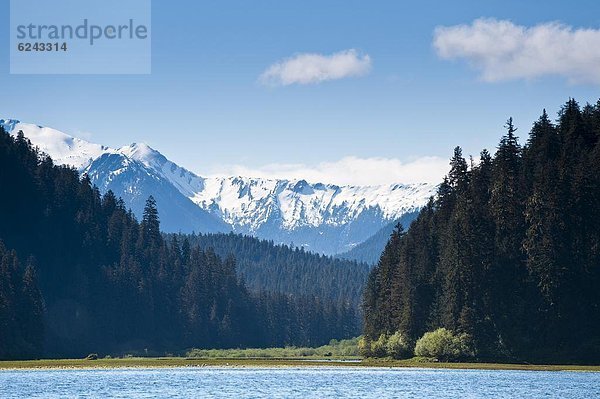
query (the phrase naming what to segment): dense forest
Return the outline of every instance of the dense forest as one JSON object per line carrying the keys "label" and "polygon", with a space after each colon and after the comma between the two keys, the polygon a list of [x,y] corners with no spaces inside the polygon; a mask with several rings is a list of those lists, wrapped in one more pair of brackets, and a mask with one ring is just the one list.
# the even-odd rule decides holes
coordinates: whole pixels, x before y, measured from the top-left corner
{"label": "dense forest", "polygon": [[120,354],[130,351],[141,353],[171,353],[190,348],[302,345],[313,346],[324,344],[333,338],[346,338],[357,335],[359,327],[354,306],[347,298],[350,292],[323,298],[315,295],[316,291],[302,293],[277,292],[277,285],[263,292],[250,292],[238,274],[235,258],[223,252],[221,257],[207,245],[199,246],[198,237],[166,236],[161,234],[159,214],[153,199],[149,198],[140,222],[111,191],[102,196],[85,175],[81,177],[73,168],[54,165],[50,158],[39,153],[20,132],[15,138],[0,129],[0,187],[4,188],[0,203],[0,359],[15,358],[80,356],[89,353]]}
{"label": "dense forest", "polygon": [[346,302],[354,304],[356,310],[360,303],[362,292],[371,267],[366,264],[360,264],[354,261],[339,259],[306,251],[302,248],[291,248],[286,245],[276,245],[271,241],[231,233],[227,234],[211,234],[167,235],[168,239],[176,238],[179,242],[187,238],[191,244],[204,248],[212,248],[221,257],[232,255],[236,258],[238,272],[251,292],[276,292],[295,295],[308,295],[336,302]]}
{"label": "dense forest", "polygon": [[[561,109],[556,122],[551,121],[545,110],[534,124],[524,145],[519,144],[512,118],[506,124],[507,132],[502,138],[494,156],[484,150],[477,162],[465,159],[460,148],[455,149],[449,174],[440,186],[436,198],[431,200],[405,233],[400,225],[392,235],[377,265],[370,274],[364,297],[365,331],[368,340],[395,334],[413,343],[427,332],[442,328],[435,333],[439,336],[456,334],[474,350],[470,354],[480,359],[498,359],[514,361],[560,361],[597,362],[600,356],[600,104],[581,106],[572,98]],[[427,335],[426,340],[431,341],[435,335]]]}

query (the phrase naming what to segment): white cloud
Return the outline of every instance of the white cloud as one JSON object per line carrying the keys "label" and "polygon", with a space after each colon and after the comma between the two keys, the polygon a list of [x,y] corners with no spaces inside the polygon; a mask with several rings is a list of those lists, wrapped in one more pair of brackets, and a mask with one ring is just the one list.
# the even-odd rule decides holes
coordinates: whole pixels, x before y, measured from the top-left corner
{"label": "white cloud", "polygon": [[589,83],[600,84],[600,29],[575,28],[556,22],[544,23],[529,27],[514,24],[510,21],[483,18],[475,20],[471,25],[459,25],[435,28],[433,45],[438,55],[444,59],[464,59],[481,72],[481,78],[488,82],[516,79],[531,79],[547,75],[562,76],[572,83]]}
{"label": "white cloud", "polygon": [[316,84],[325,81],[365,75],[371,70],[371,58],[366,54],[361,54],[352,48],[329,55],[313,54],[309,53],[299,54],[271,65],[260,75],[259,80],[262,84],[270,86],[285,86],[295,84]]}
{"label": "white cloud", "polygon": [[428,182],[437,184],[442,181],[443,177],[449,169],[449,160],[436,157],[422,157],[405,162],[392,158],[361,158],[350,156],[336,161],[319,163],[315,165],[297,164],[269,164],[255,168],[250,168],[239,165],[220,167],[218,173],[212,174],[219,176],[242,176],[273,179],[304,179],[312,183],[322,182],[343,185],[380,185],[400,183],[415,183]]}

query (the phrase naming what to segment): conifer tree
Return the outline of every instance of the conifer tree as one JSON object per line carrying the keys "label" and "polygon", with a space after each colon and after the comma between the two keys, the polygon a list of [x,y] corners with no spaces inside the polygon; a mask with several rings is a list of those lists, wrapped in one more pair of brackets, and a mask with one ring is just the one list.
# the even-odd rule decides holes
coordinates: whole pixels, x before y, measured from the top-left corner
{"label": "conifer tree", "polygon": [[150,196],[147,200],[143,212],[143,218],[140,226],[141,230],[141,238],[144,245],[153,246],[151,247],[157,246],[160,241],[160,225],[157,207],[156,206],[156,202],[153,196]]}

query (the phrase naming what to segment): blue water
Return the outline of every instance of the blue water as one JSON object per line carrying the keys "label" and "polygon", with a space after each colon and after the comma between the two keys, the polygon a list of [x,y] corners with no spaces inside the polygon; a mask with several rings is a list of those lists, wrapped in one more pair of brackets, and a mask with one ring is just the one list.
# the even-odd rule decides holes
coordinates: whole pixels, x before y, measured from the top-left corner
{"label": "blue water", "polygon": [[600,373],[565,372],[501,371],[364,368],[341,367],[271,368],[206,368],[195,368],[51,370],[0,371],[0,398],[239,398],[460,398],[550,398],[589,399],[600,398]]}

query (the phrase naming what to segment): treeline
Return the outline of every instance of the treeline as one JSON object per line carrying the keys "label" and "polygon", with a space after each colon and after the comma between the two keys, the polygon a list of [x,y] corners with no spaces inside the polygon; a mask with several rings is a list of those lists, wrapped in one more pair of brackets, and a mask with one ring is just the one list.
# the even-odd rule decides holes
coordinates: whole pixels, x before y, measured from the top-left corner
{"label": "treeline", "polygon": [[338,303],[351,303],[357,309],[361,299],[363,289],[370,270],[369,265],[308,252],[301,248],[291,248],[286,245],[277,245],[270,241],[230,233],[228,234],[210,234],[168,235],[167,239],[175,238],[180,241],[187,239],[191,245],[196,245],[202,248],[212,248],[221,258],[232,254],[237,260],[238,272],[252,292],[269,292],[311,296]]}
{"label": "treeline", "polygon": [[511,119],[494,157],[484,150],[478,162],[464,160],[460,147],[455,149],[450,172],[439,188],[436,198],[432,199],[406,233],[399,227],[392,235],[376,267],[370,275],[364,295],[365,335],[372,341],[398,332],[412,344],[427,332],[442,327],[467,339],[477,358],[519,361],[597,361],[600,355],[600,170],[600,102],[581,108],[575,100],[569,100],[562,108],[554,124],[545,111],[532,128],[525,146],[519,145]]}
{"label": "treeline", "polygon": [[[51,159],[39,153],[20,132],[15,138],[0,129],[0,187],[5,188],[0,200],[0,238],[4,243],[0,273],[0,358],[50,356],[80,356],[90,352],[121,353],[127,351],[174,352],[191,347],[204,348],[321,345],[333,338],[347,338],[357,334],[357,320],[348,303],[332,301],[312,295],[250,294],[237,272],[235,258],[218,256],[214,251],[175,236],[166,241],[160,231],[159,216],[153,198],[148,199],[142,220],[138,222],[122,201],[109,192],[102,196],[86,177],[81,178],[74,169],[54,165]],[[27,261],[22,267],[16,256]]]}

